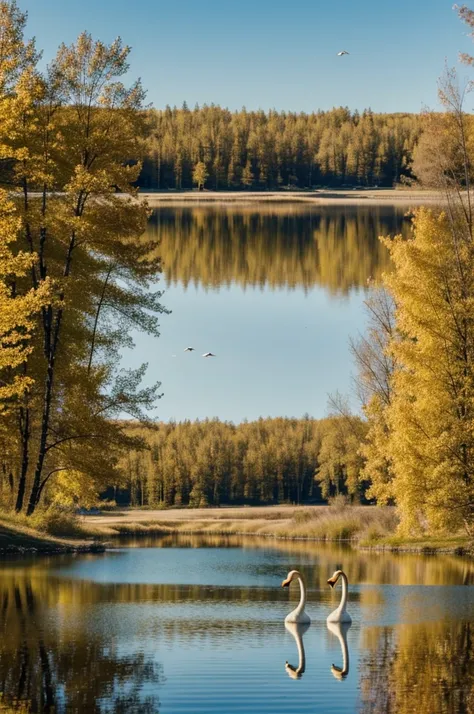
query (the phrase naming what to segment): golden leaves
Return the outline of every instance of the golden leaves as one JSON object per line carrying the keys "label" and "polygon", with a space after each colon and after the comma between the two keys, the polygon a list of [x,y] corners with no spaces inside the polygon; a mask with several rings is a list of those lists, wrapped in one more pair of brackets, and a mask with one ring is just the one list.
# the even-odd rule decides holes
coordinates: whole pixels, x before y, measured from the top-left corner
{"label": "golden leaves", "polygon": [[402,515],[402,526],[406,532],[428,529],[438,530],[460,526],[464,517],[469,516],[474,490],[474,420],[474,343],[473,339],[474,325],[474,255],[467,236],[459,224],[450,222],[446,214],[420,209],[414,219],[415,240],[406,242],[398,239],[390,243],[390,250],[396,269],[387,279],[396,304],[397,335],[390,347],[399,365],[393,377],[393,397],[387,416],[390,429],[388,448],[393,464],[394,477],[392,488]]}

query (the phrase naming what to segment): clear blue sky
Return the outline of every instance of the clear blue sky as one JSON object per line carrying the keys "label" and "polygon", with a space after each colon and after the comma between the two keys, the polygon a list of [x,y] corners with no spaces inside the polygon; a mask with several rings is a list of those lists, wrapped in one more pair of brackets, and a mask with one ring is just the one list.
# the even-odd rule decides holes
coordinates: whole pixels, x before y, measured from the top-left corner
{"label": "clear blue sky", "polygon": [[[28,34],[34,35],[49,61],[60,42],[71,43],[80,31],[85,29],[107,43],[119,35],[132,47],[131,76],[141,76],[148,93],[148,100],[159,108],[169,105],[214,103],[234,109],[268,109],[308,111],[342,105],[360,109],[370,106],[374,111],[418,111],[424,106],[437,107],[436,83],[446,60],[451,64],[457,63],[457,51],[474,51],[474,46],[453,9],[451,0],[140,0],[19,0],[19,5],[29,13]],[[335,55],[341,49],[349,50],[351,56],[339,58]],[[468,70],[460,68],[460,77],[469,77]]]}

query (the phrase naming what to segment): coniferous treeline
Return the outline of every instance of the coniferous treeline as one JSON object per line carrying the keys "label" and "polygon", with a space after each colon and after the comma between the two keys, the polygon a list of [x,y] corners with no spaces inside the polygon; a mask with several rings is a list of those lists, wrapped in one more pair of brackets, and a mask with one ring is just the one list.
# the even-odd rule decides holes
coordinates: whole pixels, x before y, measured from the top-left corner
{"label": "coniferous treeline", "polygon": [[129,451],[121,463],[124,479],[121,490],[115,491],[118,500],[136,505],[183,505],[198,506],[247,503],[299,503],[309,500],[321,500],[340,493],[349,495],[357,501],[364,497],[364,484],[358,476],[363,464],[357,452],[366,426],[360,418],[352,417],[350,421],[341,417],[330,417],[320,420],[305,417],[301,419],[287,418],[268,418],[236,425],[215,419],[203,421],[161,424],[145,428],[130,426],[130,434],[143,439],[148,446],[146,450]]}
{"label": "coniferous treeline", "polygon": [[416,114],[375,114],[370,110],[352,112],[346,107],[312,113],[246,111],[233,112],[215,105],[196,107],[191,111],[185,103],[181,109],[167,107],[163,110],[149,110],[148,116],[150,133],[147,144],[147,156],[138,183],[144,189],[185,189],[194,186],[211,189],[275,189],[281,187],[307,188],[316,186],[373,185],[392,186],[404,176],[409,176],[413,152],[421,133],[421,116]]}

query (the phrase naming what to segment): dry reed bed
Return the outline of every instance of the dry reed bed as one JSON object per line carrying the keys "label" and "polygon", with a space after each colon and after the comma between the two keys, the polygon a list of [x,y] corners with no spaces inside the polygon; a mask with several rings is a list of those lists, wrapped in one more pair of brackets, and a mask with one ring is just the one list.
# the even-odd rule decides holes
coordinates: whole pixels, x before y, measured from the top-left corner
{"label": "dry reed bed", "polygon": [[174,205],[194,203],[300,203],[322,205],[345,204],[343,205],[393,203],[422,204],[435,201],[443,203],[443,197],[436,191],[417,189],[394,189],[360,190],[350,190],[287,191],[276,192],[272,191],[250,192],[242,191],[207,191],[203,192],[193,191],[185,191],[141,192],[140,197],[146,198],[150,205],[154,205],[168,202]]}
{"label": "dry reed bed", "polygon": [[347,506],[340,501],[330,506],[294,507],[290,506],[196,509],[172,509],[160,511],[132,510],[124,512],[111,512],[107,515],[82,517],[52,510],[39,512],[30,520],[12,513],[0,515],[0,552],[55,552],[104,550],[100,543],[83,540],[91,537],[100,539],[125,535],[163,535],[256,536],[287,540],[312,541],[350,541],[367,548],[418,553],[449,553],[474,556],[474,546],[464,534],[440,537],[401,539],[394,535],[398,524],[395,508],[368,506]]}
{"label": "dry reed bed", "polygon": [[319,507],[274,509],[255,509],[253,518],[249,512],[254,509],[242,509],[235,513],[233,509],[225,509],[217,513],[207,514],[205,509],[199,509],[199,516],[190,514],[186,509],[167,511],[150,518],[146,518],[146,511],[135,512],[138,518],[133,518],[134,513],[127,513],[121,517],[114,514],[98,518],[89,516],[81,520],[81,526],[86,534],[108,536],[128,534],[153,533],[157,534],[176,533],[194,533],[228,535],[251,535],[320,540],[362,540],[371,542],[394,532],[398,522],[395,509],[364,506],[346,506],[344,507]]}

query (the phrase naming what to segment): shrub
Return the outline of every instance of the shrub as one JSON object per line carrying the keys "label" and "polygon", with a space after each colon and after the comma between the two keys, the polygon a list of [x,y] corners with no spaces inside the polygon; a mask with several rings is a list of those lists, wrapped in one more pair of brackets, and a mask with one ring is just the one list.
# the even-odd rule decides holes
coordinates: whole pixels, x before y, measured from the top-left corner
{"label": "shrub", "polygon": [[53,508],[47,508],[49,509],[37,511],[28,521],[28,525],[40,531],[50,535],[68,537],[84,535],[78,519],[76,515],[69,511],[61,510]]}

